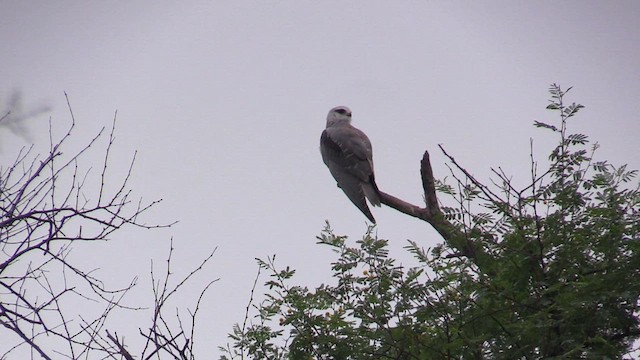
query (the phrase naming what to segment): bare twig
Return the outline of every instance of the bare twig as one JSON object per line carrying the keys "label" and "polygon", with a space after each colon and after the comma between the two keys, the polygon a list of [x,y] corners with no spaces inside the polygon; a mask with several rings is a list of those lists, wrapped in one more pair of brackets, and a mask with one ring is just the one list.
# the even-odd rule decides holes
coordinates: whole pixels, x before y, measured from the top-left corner
{"label": "bare twig", "polygon": [[171,265],[174,248],[171,240],[166,269],[163,280],[156,280],[153,263],[151,268],[152,288],[154,296],[154,308],[151,326],[144,332],[141,328],[139,332],[146,340],[141,358],[150,359],[164,352],[168,354],[175,359],[194,359],[193,352],[196,316],[205,293],[211,285],[220,279],[211,280],[201,292],[193,312],[189,311],[191,322],[190,330],[186,331],[179,313],[175,313],[178,324],[177,329],[173,328],[165,317],[165,307],[167,303],[194,275],[202,270],[215,254],[217,247],[194,269],[174,286],[170,288],[170,279],[172,274]]}
{"label": "bare twig", "polygon": [[108,339],[112,341],[117,347],[120,355],[121,354],[126,360],[134,360],[134,358],[126,349],[123,342],[124,340],[122,342],[118,340],[116,332],[114,337],[107,330],[106,332]]}

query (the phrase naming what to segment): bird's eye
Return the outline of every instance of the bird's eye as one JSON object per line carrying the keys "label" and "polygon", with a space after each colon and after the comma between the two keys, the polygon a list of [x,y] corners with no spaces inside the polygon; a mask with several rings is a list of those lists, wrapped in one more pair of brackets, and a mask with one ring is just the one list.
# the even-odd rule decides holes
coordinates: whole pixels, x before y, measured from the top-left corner
{"label": "bird's eye", "polygon": [[341,114],[346,114],[346,110],[344,109],[338,109],[335,111]]}

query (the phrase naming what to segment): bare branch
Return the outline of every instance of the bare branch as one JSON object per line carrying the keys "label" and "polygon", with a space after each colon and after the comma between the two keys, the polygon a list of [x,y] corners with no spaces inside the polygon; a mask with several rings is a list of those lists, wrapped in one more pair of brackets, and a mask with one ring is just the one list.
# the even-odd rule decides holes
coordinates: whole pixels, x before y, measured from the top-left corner
{"label": "bare branch", "polygon": [[[132,173],[133,160],[124,180],[114,185],[108,176],[109,152],[114,139],[115,117],[106,148],[99,186],[95,190],[88,187],[90,171],[79,171],[80,159],[96,148],[103,134],[104,128],[78,151],[69,156],[63,156],[63,149],[74,134],[75,119],[69,98],[65,93],[71,123],[56,141],[50,126],[48,154],[33,156],[33,147],[21,149],[11,166],[0,170],[0,290],[0,322],[2,328],[15,334],[22,341],[15,344],[10,343],[10,337],[0,334],[3,340],[1,350],[8,354],[24,346],[47,360],[57,353],[71,358],[88,357],[89,352],[98,351],[103,355],[116,354],[125,355],[118,348],[119,341],[109,344],[112,339],[100,337],[100,332],[108,316],[114,308],[136,310],[121,303],[124,295],[135,285],[136,279],[121,289],[108,289],[92,270],[82,269],[70,260],[69,254],[73,244],[79,241],[87,242],[106,241],[111,234],[127,225],[151,229],[170,225],[148,225],[138,221],[139,216],[158,202],[144,203],[132,200],[132,192],[127,183]],[[104,304],[105,309],[97,319],[85,321],[80,313],[64,312],[70,299],[86,301],[93,305]],[[85,199],[85,194],[98,194],[97,199]],[[112,194],[106,192],[114,186],[117,191]]]}
{"label": "bare branch", "polygon": [[118,340],[116,332],[114,337],[107,330],[106,332],[108,339],[112,341],[117,347],[120,354],[127,360],[134,360],[134,358],[126,349],[123,342],[124,340],[122,342]]}

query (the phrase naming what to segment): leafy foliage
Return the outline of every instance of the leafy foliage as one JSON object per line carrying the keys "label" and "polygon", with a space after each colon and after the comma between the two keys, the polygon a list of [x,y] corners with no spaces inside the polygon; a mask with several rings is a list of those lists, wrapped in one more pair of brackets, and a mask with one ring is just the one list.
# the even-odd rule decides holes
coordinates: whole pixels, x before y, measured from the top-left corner
{"label": "leafy foliage", "polygon": [[610,359],[628,357],[640,335],[638,311],[640,292],[640,192],[634,180],[638,172],[592,159],[598,145],[591,145],[587,135],[568,133],[567,122],[584,107],[579,104],[564,105],[566,92],[555,84],[550,87],[551,100],[547,108],[559,114],[560,125],[536,121],[534,125],[559,136],[559,144],[550,152],[548,168],[540,174],[532,153],[530,185],[517,190],[502,170],[493,170],[497,177],[490,186],[482,184],[455,163],[452,169],[453,185],[438,181],[438,190],[455,201],[456,205],[442,208],[445,217],[473,244],[489,256],[480,261],[456,250],[449,239],[428,251],[411,241],[406,247],[416,261],[412,267],[401,267],[387,252],[387,241],[374,236],[371,229],[353,246],[349,246],[346,237],[335,235],[327,224],[318,241],[336,252],[337,258],[332,265],[333,281],[313,289],[291,284],[295,272],[290,269],[278,270],[273,258],[259,262],[260,267],[271,274],[265,301],[254,306],[257,322],[235,327],[223,358],[292,359]]}

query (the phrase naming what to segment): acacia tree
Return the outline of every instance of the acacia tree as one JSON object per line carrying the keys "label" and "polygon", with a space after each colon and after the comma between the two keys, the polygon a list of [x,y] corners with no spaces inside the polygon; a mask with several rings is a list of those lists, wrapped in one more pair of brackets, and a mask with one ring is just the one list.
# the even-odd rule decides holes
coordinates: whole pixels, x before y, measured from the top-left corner
{"label": "acacia tree", "polygon": [[[82,148],[69,157],[63,151],[72,137],[76,122],[67,97],[71,122],[65,134],[55,141],[50,124],[50,144],[48,153],[43,156],[35,155],[33,146],[21,149],[12,165],[0,168],[0,337],[0,359],[6,359],[30,353],[32,358],[71,358],[134,359],[133,353],[144,359],[156,358],[194,359],[193,340],[196,316],[203,294],[214,281],[205,286],[188,318],[168,321],[164,308],[182,286],[212,258],[213,252],[185,278],[174,280],[171,275],[172,241],[165,269],[160,277],[151,270],[154,301],[149,307],[152,312],[149,325],[139,327],[139,349],[131,349],[117,333],[106,328],[107,320],[114,311],[144,311],[146,308],[132,308],[124,305],[123,298],[136,284],[137,274],[132,274],[133,280],[116,289],[107,288],[93,270],[79,267],[70,254],[74,244],[81,242],[90,244],[111,239],[124,227],[157,228],[173,225],[148,225],[140,220],[142,215],[160,201],[145,203],[133,197],[129,182],[135,158],[135,153],[124,179],[114,184],[109,172],[110,154],[114,140],[115,118],[110,133],[104,128]],[[102,162],[97,173],[82,169],[81,158],[100,145],[99,140],[106,136],[108,141],[102,152]],[[99,312],[95,318],[88,318],[72,309],[87,307]],[[0,119],[0,123],[11,118],[7,111]],[[172,308],[171,317],[177,316]]]}
{"label": "acacia tree", "polygon": [[[443,237],[443,243],[426,250],[412,240],[405,246],[415,260],[415,266],[403,267],[387,254],[387,240],[379,239],[370,230],[355,245],[349,244],[346,237],[334,234],[328,224],[318,239],[320,244],[330,247],[338,256],[332,266],[333,282],[313,288],[292,284],[295,270],[277,267],[274,257],[259,261],[259,270],[269,272],[265,301],[254,304],[252,294],[244,324],[235,326],[221,358],[291,359],[564,359],[629,358],[640,335],[640,190],[634,178],[638,172],[593,159],[598,143],[590,145],[587,135],[569,133],[568,124],[583,106],[565,103],[566,92],[555,84],[550,87],[551,100],[547,108],[558,114],[558,123],[534,122],[535,126],[558,138],[558,144],[549,155],[549,165],[542,170],[531,152],[530,184],[518,189],[501,169],[492,169],[496,177],[488,184],[482,183],[443,149],[450,162],[452,183],[434,180],[428,153],[424,154],[420,167],[427,206],[419,208],[383,192],[382,203],[427,222]],[[449,206],[441,206],[436,194],[444,195]]]}

